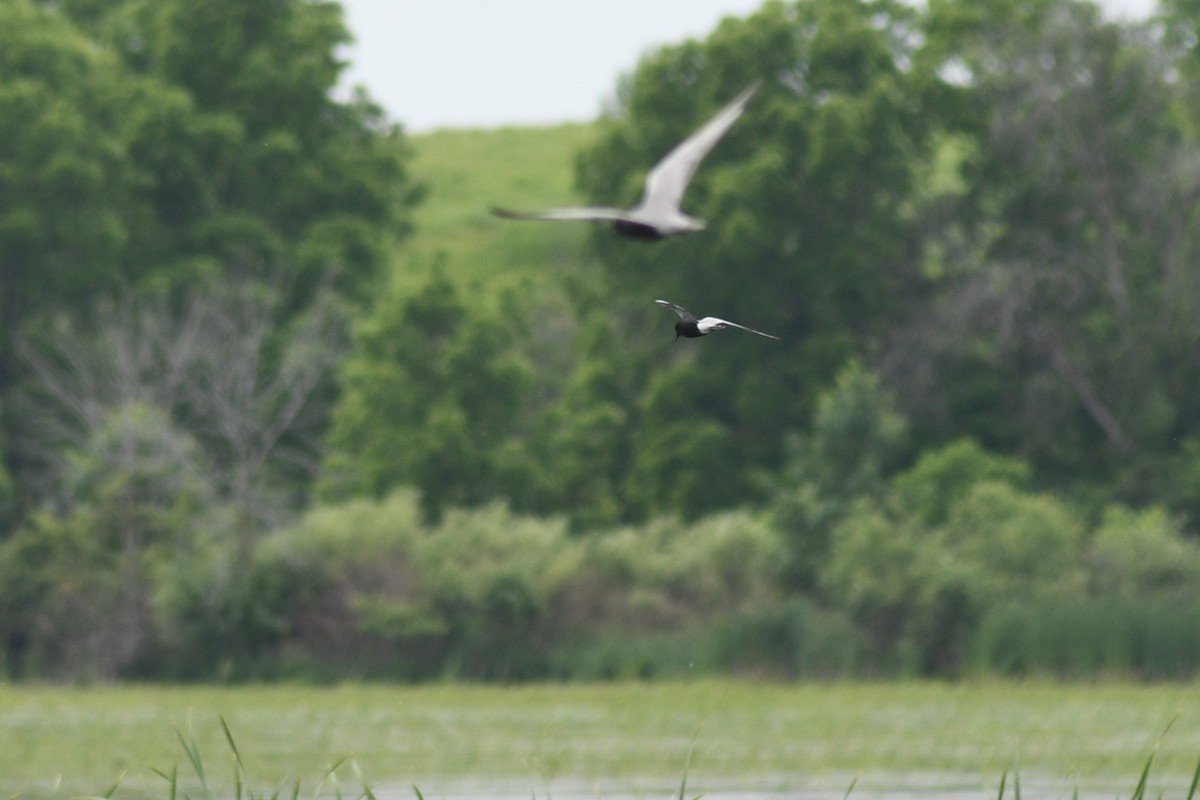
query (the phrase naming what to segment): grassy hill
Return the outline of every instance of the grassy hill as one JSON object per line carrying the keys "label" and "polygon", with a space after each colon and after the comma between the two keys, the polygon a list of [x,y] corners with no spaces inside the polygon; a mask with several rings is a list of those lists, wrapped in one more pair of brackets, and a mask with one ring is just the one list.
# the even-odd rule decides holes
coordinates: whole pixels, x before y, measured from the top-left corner
{"label": "grassy hill", "polygon": [[396,258],[398,282],[422,281],[434,264],[439,262],[447,275],[464,286],[492,288],[578,273],[588,268],[586,243],[590,227],[585,224],[558,224],[501,220],[488,213],[491,206],[531,209],[578,203],[581,199],[573,189],[576,154],[589,145],[595,132],[591,126],[574,124],[545,128],[507,128],[484,130],[447,130],[411,137],[415,155],[411,165],[412,176],[426,187],[426,197],[414,214],[415,234],[402,244]]}

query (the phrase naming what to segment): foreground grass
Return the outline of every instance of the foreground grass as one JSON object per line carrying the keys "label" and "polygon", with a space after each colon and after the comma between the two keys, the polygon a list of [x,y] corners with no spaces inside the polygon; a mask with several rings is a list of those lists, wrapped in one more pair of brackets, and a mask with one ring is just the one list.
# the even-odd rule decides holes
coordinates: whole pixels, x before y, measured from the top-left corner
{"label": "foreground grass", "polygon": [[1018,767],[1028,797],[1039,780],[1058,786],[1055,796],[1069,796],[1071,787],[1126,796],[1151,752],[1157,753],[1147,796],[1183,797],[1200,755],[1200,688],[1192,686],[903,684],[770,686],[714,681],[675,684],[393,687],[389,686],[202,688],[113,687],[85,688],[0,687],[0,794],[46,795],[61,775],[57,796],[102,792],[124,774],[118,797],[167,797],[163,780],[153,770],[188,772],[176,730],[190,730],[211,774],[230,782],[230,749],[220,718],[226,719],[251,774],[262,785],[320,784],[334,761],[350,757],[375,786],[419,784],[427,797],[443,796],[439,787],[475,780],[485,785],[527,786],[531,777],[552,796],[566,794],[561,785],[596,787],[591,796],[609,795],[647,784],[670,788],[695,737],[687,784],[698,793],[724,785],[795,791],[814,786],[832,787],[857,778],[856,796],[896,785],[955,785],[994,796],[999,776]]}

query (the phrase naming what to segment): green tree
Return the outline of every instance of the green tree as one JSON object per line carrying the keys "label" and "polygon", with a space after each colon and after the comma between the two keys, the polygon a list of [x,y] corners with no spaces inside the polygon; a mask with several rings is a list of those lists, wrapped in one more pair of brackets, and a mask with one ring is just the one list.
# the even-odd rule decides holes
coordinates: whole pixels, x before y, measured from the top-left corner
{"label": "green tree", "polygon": [[790,552],[789,583],[796,589],[810,591],[816,588],[817,576],[828,556],[830,531],[860,500],[882,501],[890,475],[898,466],[907,446],[907,421],[895,410],[893,401],[876,376],[856,360],[848,363],[838,374],[833,385],[818,396],[811,434],[793,437],[788,462],[772,505],[776,525],[787,534]]}
{"label": "green tree", "polygon": [[143,221],[154,234],[141,242],[150,257],[176,267],[162,278],[177,285],[198,273],[243,273],[270,278],[278,271],[288,274],[288,309],[304,305],[318,287],[331,283],[338,292],[364,300],[377,284],[386,246],[406,229],[405,209],[419,196],[404,173],[405,145],[399,128],[387,122],[380,109],[361,94],[346,103],[333,98],[344,64],[337,51],[350,40],[337,3],[276,0],[250,4],[221,0],[199,6],[180,0],[125,0],[98,12],[90,2],[67,6],[104,44],[118,53],[127,69],[178,90],[182,98],[159,112],[137,114],[129,121],[131,148],[145,170],[146,192],[153,204],[153,219]]}
{"label": "green tree", "polygon": [[985,450],[972,440],[962,439],[924,453],[911,468],[895,476],[890,485],[891,496],[903,513],[911,515],[925,525],[934,526],[943,524],[948,517],[952,506],[966,495],[975,484],[983,482],[1002,483],[1017,489],[1028,489],[1032,480],[1028,465],[1018,459],[999,455]]}
{"label": "green tree", "polygon": [[[178,398],[179,385],[212,389],[236,370],[211,370],[207,382],[174,363],[165,365],[161,385],[147,396],[193,430],[206,424],[205,448],[224,451],[215,460],[218,470],[228,467],[243,510],[258,504],[256,492],[278,479],[279,451],[295,444],[297,401],[307,421],[325,405],[332,387],[309,379],[322,371],[327,351],[313,345],[302,355],[293,348],[314,318],[325,318],[330,294],[364,304],[379,284],[386,250],[407,231],[407,209],[419,196],[405,172],[407,149],[402,133],[362,94],[340,102],[333,93],[344,65],[336,52],[348,39],[337,4],[289,0],[259,4],[160,2],[41,2],[18,0],[0,5],[0,294],[0,393],[8,466],[17,487],[15,522],[32,509],[42,491],[30,492],[40,465],[23,460],[22,449],[34,425],[13,397],[15,385],[40,380],[21,373],[17,344],[68,326],[83,338],[101,338],[116,297],[164,294],[179,314],[232,285],[252,299],[271,293],[271,330],[261,329],[250,369],[237,369],[242,395],[194,392],[187,405]],[[284,474],[290,503],[308,486],[302,468]],[[86,429],[106,403],[88,401]],[[332,344],[341,340],[333,325],[323,327]],[[80,359],[54,358],[68,372]],[[248,365],[248,358],[233,358],[224,366]]]}
{"label": "green tree", "polygon": [[120,257],[131,234],[137,171],[129,161],[121,121],[129,111],[120,63],[111,53],[98,50],[61,15],[41,10],[26,0],[0,3],[0,275],[0,391],[8,391],[15,378],[15,339],[23,322],[40,312],[70,307],[130,276]]}
{"label": "green tree", "polygon": [[[910,220],[916,175],[929,150],[936,117],[923,105],[932,76],[916,61],[918,12],[903,3],[823,0],[792,4],[771,2],[744,20],[727,19],[706,39],[668,47],[648,56],[618,89],[619,112],[600,120],[600,142],[580,158],[579,181],[590,201],[619,204],[635,198],[647,168],[752,79],[767,79],[744,116],[703,162],[683,202],[687,209],[710,223],[705,232],[655,247],[637,247],[609,236],[596,236],[597,247],[618,296],[635,309],[657,296],[675,300],[697,311],[739,320],[784,337],[781,345],[735,335],[678,344],[647,358],[659,375],[645,385],[633,469],[647,509],[669,508],[696,513],[754,496],[752,471],[780,465],[785,456],[784,435],[807,426],[817,396],[849,356],[869,355],[916,278],[910,256],[918,233]],[[655,343],[670,335],[659,310],[650,306],[619,334],[627,353],[643,354],[647,336],[628,329],[652,330]],[[701,448],[689,457],[670,457],[681,447]]]}
{"label": "green tree", "polygon": [[511,321],[480,309],[468,309],[449,280],[436,273],[418,293],[395,292],[381,301],[357,333],[355,353],[346,361],[341,374],[341,397],[333,415],[320,491],[328,498],[346,498],[361,495],[377,497],[403,485],[419,487],[427,513],[434,519],[448,506],[477,504],[500,494],[509,445],[515,445],[527,367],[510,342],[515,334]]}
{"label": "green tree", "polygon": [[624,495],[639,517],[660,513],[673,513],[689,520],[718,509],[734,506],[748,497],[752,488],[745,464],[744,442],[734,421],[721,417],[720,410],[724,404],[726,387],[717,376],[703,372],[703,367],[694,362],[662,372],[652,378],[644,391],[639,425],[633,435],[635,459],[627,479]]}
{"label": "green tree", "polygon": [[600,344],[612,335],[611,326],[597,322],[581,338],[592,341],[591,351],[582,357],[574,372],[566,379],[562,395],[533,429],[528,451],[529,467],[519,473],[525,485],[512,487],[510,492],[515,504],[530,511],[567,513],[576,528],[595,528],[627,521],[631,514],[625,499],[625,480],[630,459],[632,423],[636,411],[630,408],[634,392],[627,364],[622,364]]}
{"label": "green tree", "polygon": [[1138,503],[1153,498],[1169,477],[1157,455],[1173,450],[1193,432],[1198,410],[1190,387],[1199,377],[1191,352],[1197,337],[1197,283],[1185,265],[1195,249],[1194,201],[1200,188],[1194,169],[1195,146],[1185,141],[1175,113],[1182,90],[1172,52],[1154,27],[1105,20],[1096,5],[1068,0],[1042,0],[1032,3],[935,3],[929,16],[930,49],[959,80],[959,120],[968,140],[954,158],[963,186],[927,249],[927,268],[944,261],[948,268],[931,272],[934,295],[909,332],[893,338],[906,364],[922,363],[923,369],[892,373],[905,406],[927,436],[970,435],[992,446],[1030,458],[1042,478],[1061,484],[1099,483]]}

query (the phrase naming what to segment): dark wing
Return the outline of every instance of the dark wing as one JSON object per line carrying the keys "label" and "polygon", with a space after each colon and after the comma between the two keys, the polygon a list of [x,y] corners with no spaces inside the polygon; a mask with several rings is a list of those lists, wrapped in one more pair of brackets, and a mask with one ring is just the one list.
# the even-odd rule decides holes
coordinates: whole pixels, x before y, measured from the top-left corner
{"label": "dark wing", "polygon": [[508,219],[529,220],[545,220],[554,221],[571,220],[594,221],[632,221],[627,212],[617,209],[601,207],[586,207],[551,209],[534,212],[519,212],[501,208],[493,207],[490,212],[495,216]]}
{"label": "dark wing", "polygon": [[721,330],[730,327],[736,328],[775,340],[780,341],[779,337],[732,322],[718,318],[712,317],[707,317],[698,321],[697,327],[700,332],[706,334],[715,330]]}
{"label": "dark wing", "polygon": [[662,299],[659,299],[654,302],[659,305],[672,310],[685,322],[695,321],[696,317],[691,312],[678,305]]}
{"label": "dark wing", "polygon": [[654,212],[665,212],[679,209],[685,191],[701,161],[712,149],[744,111],[745,107],[757,91],[761,82],[755,82],[654,166],[647,176],[645,192],[639,207]]}

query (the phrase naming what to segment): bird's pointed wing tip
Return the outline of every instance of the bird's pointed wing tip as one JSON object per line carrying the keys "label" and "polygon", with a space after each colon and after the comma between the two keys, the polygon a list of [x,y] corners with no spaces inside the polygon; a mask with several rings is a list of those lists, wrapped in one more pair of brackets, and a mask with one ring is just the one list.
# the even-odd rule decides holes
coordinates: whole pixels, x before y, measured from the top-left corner
{"label": "bird's pointed wing tip", "polygon": [[730,322],[726,320],[718,320],[718,321],[735,328],[777,341],[782,341],[780,337],[737,323]]}
{"label": "bird's pointed wing tip", "polygon": [[660,299],[659,299],[654,302],[663,307],[671,310],[681,318],[686,320],[691,314],[684,308],[672,302]]}

